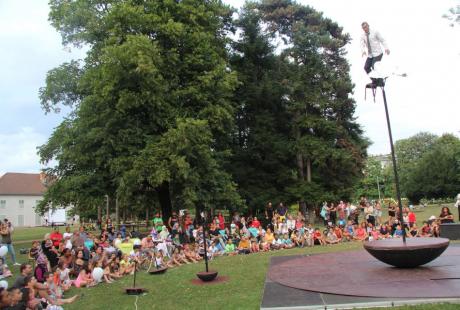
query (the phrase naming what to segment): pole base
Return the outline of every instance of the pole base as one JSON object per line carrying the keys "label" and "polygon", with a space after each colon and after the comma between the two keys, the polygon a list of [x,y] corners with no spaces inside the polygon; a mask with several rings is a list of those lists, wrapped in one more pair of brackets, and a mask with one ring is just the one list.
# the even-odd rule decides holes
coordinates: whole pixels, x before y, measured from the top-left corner
{"label": "pole base", "polygon": [[129,295],[139,295],[147,291],[147,290],[143,288],[139,288],[137,287],[135,288],[125,288],[125,293]]}
{"label": "pole base", "polygon": [[199,272],[196,274],[199,279],[205,282],[213,281],[216,277],[217,277],[218,273],[217,271],[211,271],[207,272],[203,271],[205,272]]}

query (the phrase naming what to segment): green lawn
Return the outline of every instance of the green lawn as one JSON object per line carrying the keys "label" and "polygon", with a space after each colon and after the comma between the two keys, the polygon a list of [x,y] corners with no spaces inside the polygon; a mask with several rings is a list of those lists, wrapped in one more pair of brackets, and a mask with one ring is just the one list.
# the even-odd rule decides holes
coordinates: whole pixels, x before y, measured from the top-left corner
{"label": "green lawn", "polygon": [[[195,286],[190,281],[196,277],[195,272],[204,270],[204,264],[191,264],[168,270],[165,275],[152,276],[145,273],[138,273],[137,284],[148,289],[148,293],[139,297],[124,295],[123,288],[132,285],[133,276],[126,277],[112,284],[102,284],[92,288],[73,289],[65,295],[83,294],[82,298],[73,304],[65,306],[65,309],[102,309],[106,308],[119,309],[135,309],[135,303],[137,299],[137,309],[259,309],[267,270],[271,256],[326,253],[361,249],[361,244],[353,242],[332,246],[285,250],[256,254],[217,258],[210,263],[211,269],[217,269],[220,275],[229,276],[228,282],[202,286]],[[41,239],[45,233],[50,231],[50,228],[25,228],[15,230],[14,240],[26,240]],[[431,215],[439,215],[440,207],[432,206],[417,212],[417,220],[420,224]],[[460,309],[460,305],[451,305],[438,304],[412,307],[402,307],[397,309]],[[14,242],[19,262],[27,261],[27,255],[19,255],[19,247],[30,247],[29,243]],[[18,274],[18,267],[12,268],[14,275]]]}

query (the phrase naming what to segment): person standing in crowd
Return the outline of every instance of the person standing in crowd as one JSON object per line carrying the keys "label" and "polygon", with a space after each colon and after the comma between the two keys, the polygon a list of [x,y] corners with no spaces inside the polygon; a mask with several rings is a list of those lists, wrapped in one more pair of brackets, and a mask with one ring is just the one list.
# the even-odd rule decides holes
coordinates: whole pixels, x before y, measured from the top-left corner
{"label": "person standing in crowd", "polygon": [[157,212],[153,220],[153,225],[158,233],[162,231],[163,224],[163,220],[160,212]]}
{"label": "person standing in crowd", "polygon": [[456,198],[456,202],[454,206],[457,208],[458,212],[459,222],[460,220],[460,194],[458,194]]}
{"label": "person standing in crowd", "polygon": [[277,212],[280,218],[278,219],[282,222],[286,220],[286,216],[288,211],[287,207],[281,202],[280,202],[277,209]]}
{"label": "person standing in crowd", "polygon": [[51,234],[50,233],[50,238],[55,248],[59,248],[59,244],[60,244],[63,238],[63,235],[59,232],[59,228],[57,227],[56,226]]}
{"label": "person standing in crowd", "polygon": [[168,227],[171,231],[175,225],[179,223],[179,218],[176,211],[173,211],[171,217],[169,217],[168,222]]}
{"label": "person standing in crowd", "polygon": [[219,225],[218,225],[220,230],[224,230],[225,228],[225,217],[223,215],[221,211],[219,211],[218,214]]}
{"label": "person standing in crowd", "polygon": [[[16,256],[14,248],[12,242],[12,233],[14,230],[12,223],[8,221],[9,220],[5,218],[3,223],[2,223],[0,228],[0,232],[2,239],[2,244],[6,246],[8,248],[8,252],[10,253],[13,264],[18,266],[20,265],[16,260]],[[6,259],[5,262],[6,264]]]}
{"label": "person standing in crowd", "polygon": [[368,74],[374,69],[374,65],[382,59],[383,55],[382,46],[383,46],[387,55],[389,55],[390,51],[385,40],[379,32],[370,28],[369,24],[366,21],[361,24],[363,30],[363,34],[361,37],[361,43],[362,57],[367,56],[366,61],[364,67],[365,72]]}
{"label": "person standing in crowd", "polygon": [[265,228],[269,228],[272,230],[274,229],[273,224],[274,210],[271,202],[268,202],[268,203],[265,208]]}

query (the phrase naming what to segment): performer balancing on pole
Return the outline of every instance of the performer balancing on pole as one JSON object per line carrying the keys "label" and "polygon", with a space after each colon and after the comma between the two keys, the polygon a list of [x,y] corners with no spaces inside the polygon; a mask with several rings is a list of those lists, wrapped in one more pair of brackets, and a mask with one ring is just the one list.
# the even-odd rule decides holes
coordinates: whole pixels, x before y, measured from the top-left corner
{"label": "performer balancing on pole", "polygon": [[[362,56],[367,56],[364,69],[368,75],[374,68],[375,63],[381,61],[383,55],[382,46],[383,46],[387,55],[389,55],[390,51],[387,46],[386,42],[379,32],[375,30],[371,30],[367,22],[363,22],[361,25],[364,32],[361,38],[361,42]],[[373,86],[378,86],[378,78],[371,78]]]}

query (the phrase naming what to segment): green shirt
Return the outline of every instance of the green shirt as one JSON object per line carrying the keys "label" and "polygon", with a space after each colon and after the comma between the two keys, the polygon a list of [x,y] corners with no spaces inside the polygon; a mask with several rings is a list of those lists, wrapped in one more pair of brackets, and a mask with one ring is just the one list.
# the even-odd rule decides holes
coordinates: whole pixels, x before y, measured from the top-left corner
{"label": "green shirt", "polygon": [[235,245],[233,243],[229,244],[227,243],[225,247],[225,252],[227,253],[236,251],[235,250]]}
{"label": "green shirt", "polygon": [[162,231],[163,221],[161,217],[157,217],[153,219],[153,223],[157,231],[158,232]]}
{"label": "green shirt", "polygon": [[123,254],[127,254],[129,255],[133,249],[133,243],[129,242],[123,242],[119,244],[118,243],[118,248],[120,249]]}

